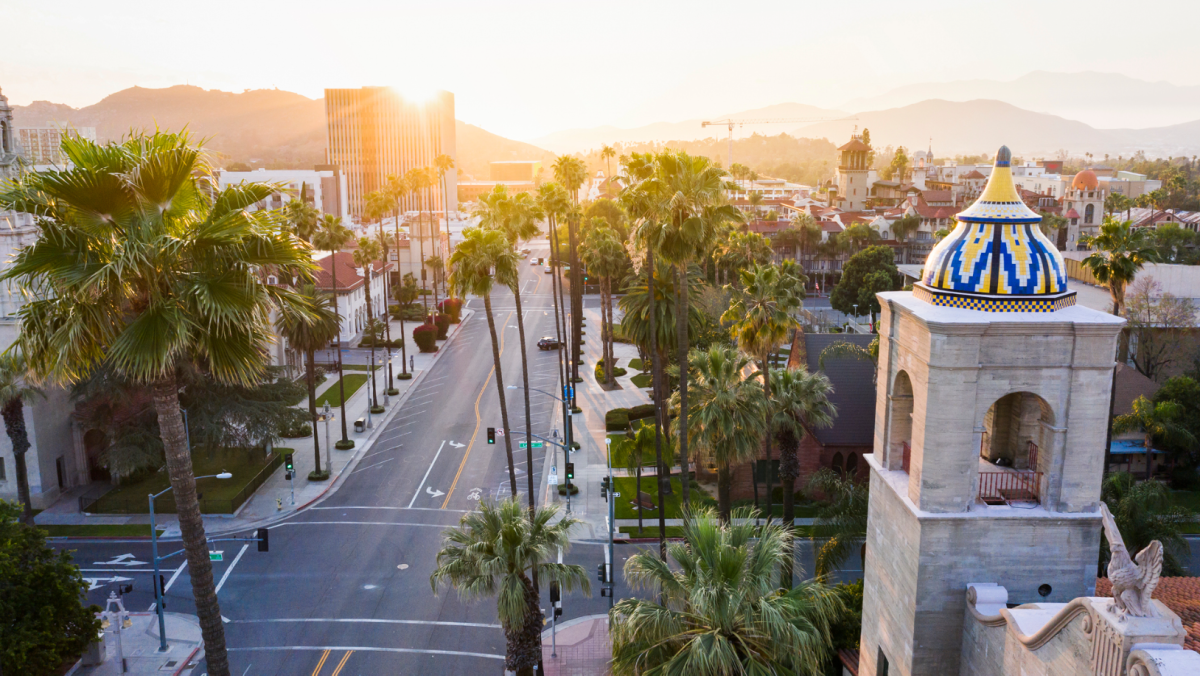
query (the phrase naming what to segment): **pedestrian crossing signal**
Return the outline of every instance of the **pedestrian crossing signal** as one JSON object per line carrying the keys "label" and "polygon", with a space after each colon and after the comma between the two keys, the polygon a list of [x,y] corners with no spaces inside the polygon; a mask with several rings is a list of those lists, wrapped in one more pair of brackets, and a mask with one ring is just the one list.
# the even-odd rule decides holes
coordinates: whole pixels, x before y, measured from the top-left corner
{"label": "pedestrian crossing signal", "polygon": [[494,427],[488,427],[487,430],[487,443],[491,445],[495,445],[495,438],[496,436]]}

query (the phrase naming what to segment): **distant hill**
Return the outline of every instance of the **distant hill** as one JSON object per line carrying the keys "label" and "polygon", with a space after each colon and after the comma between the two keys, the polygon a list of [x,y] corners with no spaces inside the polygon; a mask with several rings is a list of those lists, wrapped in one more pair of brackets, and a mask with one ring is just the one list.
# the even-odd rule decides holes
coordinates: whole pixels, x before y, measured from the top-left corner
{"label": "distant hill", "polygon": [[[113,94],[93,105],[78,109],[62,104],[38,101],[26,106],[13,106],[16,125],[37,126],[52,121],[65,121],[77,126],[95,127],[99,140],[117,140],[134,128],[150,129],[159,128],[177,130],[186,127],[198,138],[207,138],[206,147],[220,154],[221,162],[243,162],[274,168],[308,168],[325,161],[326,143],[324,101],[281,90],[249,90],[239,94],[183,85],[163,89],[131,88]],[[530,145],[498,136],[472,125],[456,121],[458,166],[468,173],[487,178],[489,161],[509,159],[539,159],[553,161],[553,154]]]}
{"label": "distant hill", "polygon": [[963,102],[981,99],[1000,100],[1024,109],[1082,121],[1096,128],[1139,128],[1179,124],[1200,117],[1200,86],[1180,86],[1165,82],[1151,82],[1113,73],[1086,72],[1062,73],[1035,71],[1010,81],[970,80],[906,85],[879,95],[851,100],[841,107],[852,111],[877,110],[902,107],[932,99]]}
{"label": "distant hill", "polygon": [[1076,157],[1088,152],[1097,156],[1127,154],[1142,150],[1152,155],[1190,155],[1200,151],[1200,121],[1167,127],[1144,129],[1097,129],[1086,124],[1054,115],[1032,112],[1002,101],[976,100],[963,102],[929,100],[897,108],[857,113],[855,122],[824,122],[799,128],[790,133],[797,137],[828,138],[839,144],[849,136],[854,126],[870,128],[873,145],[879,147],[903,145],[913,150],[925,150],[931,139],[935,157],[946,157],[958,154],[991,153],[1000,145],[1007,145],[1020,157],[1051,157],[1063,148]]}
{"label": "distant hill", "polygon": [[[723,126],[702,128],[700,118],[676,122],[660,122],[634,128],[620,128],[613,126],[564,130],[535,139],[533,143],[559,153],[574,153],[597,149],[606,144],[620,143],[626,145],[674,141],[690,141],[708,138],[726,139],[729,131]],[[717,116],[711,119],[796,118],[835,118],[847,116],[845,112],[826,109],[799,103],[784,103],[757,109],[743,111]],[[756,124],[735,129],[735,138],[746,137],[756,132],[767,135],[776,134],[791,126],[787,124]]]}

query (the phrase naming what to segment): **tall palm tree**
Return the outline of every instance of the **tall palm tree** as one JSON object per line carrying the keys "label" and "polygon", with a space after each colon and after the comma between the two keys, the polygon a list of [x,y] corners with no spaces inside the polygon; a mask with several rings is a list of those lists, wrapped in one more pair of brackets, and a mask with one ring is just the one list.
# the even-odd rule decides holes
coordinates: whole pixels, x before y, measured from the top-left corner
{"label": "tall palm tree", "polygon": [[[581,349],[582,307],[582,281],[578,257],[578,224],[580,213],[577,208],[566,212],[568,225],[571,305],[571,375],[573,382],[578,380],[578,365]],[[563,155],[554,162],[553,169],[556,179],[566,190],[573,204],[578,208],[579,202],[579,191],[587,177],[586,165],[579,158]],[[575,398],[572,394],[572,407],[575,407]]]}
{"label": "tall palm tree", "polygon": [[[369,373],[374,375],[376,339],[379,333],[375,329],[384,327],[378,325],[376,307],[371,288],[371,280],[374,273],[374,262],[381,258],[381,247],[376,240],[366,237],[361,237],[352,256],[355,266],[362,269],[364,278],[364,290],[366,301],[367,319],[364,323],[364,335],[372,335],[370,352],[371,366]],[[371,406],[378,406],[378,394],[374,384],[376,379],[372,378],[372,387]]]}
{"label": "tall palm tree", "polygon": [[402,373],[396,378],[406,380],[412,378],[407,369],[406,342],[404,338],[406,334],[404,325],[405,317],[404,313],[406,309],[416,298],[417,292],[415,279],[411,273],[406,273],[399,284],[392,286],[393,297],[398,301],[400,327],[402,359]]}
{"label": "tall palm tree", "polygon": [[511,494],[514,498],[518,495],[505,390],[497,335],[490,296],[494,281],[511,288],[519,279],[517,255],[502,231],[470,228],[463,232],[464,239],[456,248],[450,259],[451,273],[450,284],[458,296],[464,298],[470,294],[483,297],[492,346],[495,378],[500,407],[509,472]]}
{"label": "tall palm tree", "polygon": [[643,529],[643,501],[641,500],[642,472],[646,459],[652,455],[655,447],[655,431],[652,426],[642,425],[634,433],[631,429],[627,434],[626,448],[628,453],[627,457],[626,468],[634,473],[637,496],[639,534]]}
{"label": "tall palm tree", "polygon": [[314,284],[303,284],[296,290],[304,312],[298,312],[289,307],[280,312],[276,322],[280,332],[291,347],[305,354],[305,373],[308,395],[309,411],[313,434],[315,472],[320,475],[321,469],[315,389],[315,352],[329,343],[338,333],[337,317],[331,306],[329,297],[319,293]]}
{"label": "tall palm tree", "polygon": [[[757,265],[753,269],[740,271],[741,289],[726,288],[733,293],[731,306],[722,316],[721,321],[730,323],[733,336],[742,350],[758,359],[767,397],[771,396],[770,366],[776,349],[799,324],[793,315],[802,305],[804,277],[789,260],[783,266]],[[772,434],[764,434],[762,439],[766,460],[766,515],[769,520],[773,515],[772,496]]]}
{"label": "tall palm tree", "polygon": [[313,248],[330,252],[330,265],[332,284],[330,295],[337,324],[338,355],[337,359],[338,371],[342,438],[336,445],[340,448],[352,448],[353,444],[348,438],[347,419],[345,402],[344,374],[342,360],[343,339],[342,341],[343,323],[340,314],[340,300],[338,294],[337,269],[337,255],[351,236],[350,230],[343,225],[339,217],[327,214],[322,219],[320,227],[313,237]]}
{"label": "tall palm tree", "polygon": [[733,674],[788,674],[820,676],[833,646],[831,628],[845,610],[836,592],[818,581],[809,580],[784,593],[775,586],[777,572],[791,555],[792,533],[777,525],[756,526],[752,509],[738,509],[736,524],[719,518],[707,508],[684,520],[684,542],[670,544],[669,551],[676,564],[673,568],[645,551],[630,557],[625,566],[625,578],[633,587],[650,591],[649,598],[624,598],[609,612],[613,650],[612,670],[618,676],[645,674],[686,674],[698,676],[725,676]]}
{"label": "tall palm tree", "polygon": [[[481,227],[495,229],[503,234],[514,251],[520,241],[535,238],[539,233],[538,221],[544,216],[541,208],[528,192],[509,197],[505,185],[498,185],[482,200],[473,214],[480,217]],[[521,299],[519,274],[513,276],[509,285],[514,297],[514,303],[517,317],[522,364],[523,389],[525,413],[527,467],[533,468],[533,443],[531,417],[529,371]],[[527,472],[529,509],[531,516],[536,508],[535,496],[534,473],[531,469]]]}
{"label": "tall palm tree", "polygon": [[[808,255],[821,240],[822,232],[811,215],[806,213],[801,213],[792,219],[792,227],[796,232],[796,242],[800,251],[799,260],[803,267],[807,265],[806,260]],[[809,268],[805,267],[805,273]]]}
{"label": "tall palm tree", "polygon": [[380,220],[378,232],[374,241],[380,251],[380,259],[383,263],[382,277],[383,291],[383,323],[388,349],[388,361],[387,365],[388,381],[388,390],[393,389],[393,371],[390,352],[392,341],[390,334],[390,327],[391,319],[388,299],[393,295],[390,291],[390,276],[386,268],[390,260],[390,252],[393,245],[393,239],[383,231],[382,220]]}
{"label": "tall palm tree", "polygon": [[307,184],[303,184],[299,198],[289,200],[284,209],[285,217],[298,238],[309,242],[316,230],[321,211],[307,201]]}
{"label": "tall palm tree", "polygon": [[259,271],[270,268],[285,278],[311,274],[311,250],[293,234],[277,211],[248,212],[246,208],[272,194],[272,186],[246,183],[218,190],[203,155],[186,134],[158,132],[104,145],[74,136],[61,142],[71,169],[32,173],[2,188],[0,208],[38,214],[42,237],[19,252],[2,278],[32,291],[34,298],[19,310],[21,332],[16,344],[29,362],[31,380],[63,384],[79,382],[102,365],[151,391],[175,499],[210,675],[229,676],[223,628],[179,400],[177,370],[198,359],[217,382],[250,386],[260,381],[271,336],[270,311],[296,301],[295,294],[282,286],[263,284]]}
{"label": "tall palm tree", "polygon": [[1189,448],[1195,446],[1197,439],[1185,426],[1176,422],[1183,413],[1183,406],[1173,401],[1152,402],[1144,396],[1140,396],[1132,403],[1132,409],[1129,413],[1116,416],[1112,422],[1112,433],[1120,435],[1129,432],[1140,432],[1144,434],[1144,446],[1146,453],[1146,469],[1144,478],[1149,481],[1152,471],[1153,440],[1156,438]]}
{"label": "tall palm tree", "polygon": [[624,249],[618,241],[616,232],[611,228],[597,224],[589,232],[582,245],[582,258],[590,273],[596,275],[600,279],[601,302],[601,331],[602,353],[606,383],[612,383],[614,359],[612,348],[612,301],[611,288],[612,278],[623,266],[625,253]]}
{"label": "tall palm tree", "polygon": [[444,584],[456,590],[460,598],[466,601],[495,596],[499,620],[506,637],[506,670],[522,676],[532,676],[542,654],[541,633],[544,621],[540,603],[540,591],[535,580],[559,585],[564,593],[580,590],[590,595],[590,578],[582,566],[555,562],[559,552],[570,549],[570,529],[581,521],[569,516],[557,520],[557,505],[547,505],[530,516],[514,496],[500,503],[482,502],[479,509],[463,516],[458,527],[444,531],[445,545],[437,555],[437,567],[429,579],[434,592]]}
{"label": "tall palm tree", "polygon": [[1090,270],[1095,278],[1108,289],[1113,302],[1112,314],[1119,316],[1124,307],[1125,290],[1146,263],[1158,261],[1153,234],[1150,229],[1133,227],[1130,221],[1118,221],[1108,218],[1101,227],[1099,235],[1081,237],[1082,244],[1097,249],[1081,262]]}
{"label": "tall palm tree", "polygon": [[[549,264],[561,260],[561,252],[557,230],[557,218],[571,207],[565,188],[555,182],[547,182],[538,186],[536,200],[546,219],[551,253]],[[556,337],[560,346],[567,344],[567,329],[565,321],[565,304],[563,300],[560,274],[551,275]],[[570,380],[568,363],[569,357],[564,359],[564,350],[560,347],[558,351],[561,383],[565,387]],[[571,429],[570,412],[564,402],[563,413],[564,435],[570,436]],[[573,440],[568,438],[567,443],[574,444]]]}
{"label": "tall palm tree", "polygon": [[[724,202],[726,173],[714,165],[707,157],[690,155],[679,151],[660,153],[654,158],[654,176],[643,185],[661,204],[659,210],[662,220],[661,227],[643,229],[646,245],[655,249],[655,253],[676,269],[677,307],[688,307],[688,268],[707,247],[718,222],[741,223],[742,215],[738,210]],[[681,461],[681,482],[684,504],[688,504],[689,488],[689,461],[687,431],[688,402],[686,369],[681,369],[679,387],[680,401],[679,450]],[[681,364],[686,363],[688,351],[687,322],[676,322],[677,361]]]}
{"label": "tall palm tree", "polygon": [[904,253],[904,261],[908,261],[909,246],[908,241],[911,236],[919,230],[921,223],[921,218],[915,214],[910,214],[899,219],[892,223],[891,228],[896,240],[903,245]]}
{"label": "tall palm tree", "polygon": [[[374,240],[380,251],[380,259],[384,264],[383,283],[384,312],[386,316],[388,304],[387,299],[390,295],[388,291],[388,274],[386,270],[391,248],[391,241],[385,234],[383,228],[383,218],[395,209],[395,201],[386,187],[366,195],[366,209],[368,217],[376,221],[378,230]],[[390,332],[390,317],[384,323],[385,338],[390,346],[391,341]],[[392,366],[389,358],[388,365],[388,388],[392,388]]]}
{"label": "tall palm tree", "polygon": [[815,517],[811,539],[819,547],[816,551],[815,571],[818,576],[830,575],[858,546],[865,567],[865,543],[869,504],[868,483],[859,482],[848,476],[844,477],[827,468],[822,468],[809,479],[808,490],[826,495],[826,504],[819,509]]}
{"label": "tall palm tree", "polygon": [[419,242],[421,266],[420,280],[422,292],[422,299],[425,309],[425,314],[428,315],[428,300],[425,294],[426,275],[424,241],[425,229],[422,223],[422,218],[427,204],[425,197],[431,182],[429,172],[424,168],[414,168],[407,171],[404,176],[404,181],[408,192],[418,196],[418,215],[416,223],[416,237]]}
{"label": "tall palm tree", "polygon": [[[1183,528],[1194,521],[1195,514],[1176,503],[1167,485],[1157,481],[1138,481],[1128,472],[1116,472],[1106,476],[1102,482],[1101,497],[1111,512],[1129,551],[1138,553],[1156,539],[1163,544],[1163,563],[1162,574],[1168,576],[1183,576],[1188,574],[1184,562],[1189,558],[1189,545],[1183,534]],[[1110,553],[1108,546],[1101,546],[1097,575],[1106,576]]]}
{"label": "tall palm tree", "polygon": [[[447,240],[449,242],[450,234],[448,210],[448,203],[449,199],[448,188],[448,184],[446,180],[446,173],[455,167],[455,162],[453,158],[445,154],[440,154],[433,159],[433,170],[437,173],[441,188],[442,196],[442,203],[444,215]],[[443,278],[446,271],[445,266],[449,256],[439,251],[441,263],[439,269]]]}
{"label": "tall palm tree", "polygon": [[[770,395],[768,405],[771,410],[771,423],[769,433],[774,435],[780,446],[780,460],[779,475],[782,489],[783,511],[782,525],[789,530],[793,528],[795,516],[794,504],[795,482],[799,475],[798,446],[811,427],[831,427],[837,408],[827,399],[834,389],[823,373],[811,374],[803,367],[798,369],[784,369],[771,372]],[[792,583],[792,558],[785,563],[782,585],[789,588]]]}
{"label": "tall palm tree", "polygon": [[732,467],[750,460],[756,456],[766,429],[767,401],[759,378],[743,378],[742,371],[750,361],[732,348],[715,346],[706,351],[693,350],[688,357],[695,387],[695,399],[689,424],[699,453],[718,467],[718,503],[722,520],[729,521],[732,506],[731,489]]}
{"label": "tall palm tree", "polygon": [[614,178],[611,170],[611,159],[616,157],[616,150],[611,146],[606,144],[601,147],[600,156],[601,160],[607,163],[606,181],[610,187],[611,186]]}
{"label": "tall palm tree", "polygon": [[5,430],[10,440],[13,451],[18,492],[18,499],[23,507],[22,521],[28,526],[34,526],[34,521],[25,455],[31,446],[28,437],[24,414],[24,403],[33,401],[37,396],[41,396],[41,390],[27,383],[28,368],[25,360],[19,350],[0,355],[0,414],[3,418]]}

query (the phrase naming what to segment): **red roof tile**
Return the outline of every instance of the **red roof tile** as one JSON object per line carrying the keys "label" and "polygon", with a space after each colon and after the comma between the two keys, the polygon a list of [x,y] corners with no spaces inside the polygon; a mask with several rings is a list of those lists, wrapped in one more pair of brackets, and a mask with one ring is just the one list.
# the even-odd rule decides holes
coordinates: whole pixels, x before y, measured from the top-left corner
{"label": "red roof tile", "polygon": [[845,668],[852,676],[858,676],[859,672],[859,650],[838,649],[838,657]]}
{"label": "red roof tile", "polygon": [[[337,286],[339,291],[350,291],[358,288],[364,284],[364,278],[358,274],[358,268],[353,261],[353,254],[343,251],[331,256],[326,256],[317,261],[319,268],[316,274],[316,287],[323,290],[332,289],[332,272],[334,260],[336,259],[337,271]],[[381,261],[373,261],[372,266],[376,272],[384,271],[385,267]],[[396,269],[393,263],[388,262],[386,266],[388,270]]]}
{"label": "red roof tile", "polygon": [[[1162,577],[1153,594],[1153,598],[1158,599],[1179,616],[1187,633],[1183,647],[1200,653],[1200,577]],[[1096,597],[1111,597],[1111,582],[1106,578],[1097,578]]]}
{"label": "red roof tile", "polygon": [[949,202],[953,200],[951,191],[947,190],[926,190],[921,193],[927,202]]}
{"label": "red roof tile", "polygon": [[972,171],[962,176],[961,178],[966,179],[982,179],[987,178],[977,170],[972,170]]}
{"label": "red roof tile", "polygon": [[1073,207],[1067,211],[1067,213],[1063,215],[1067,218],[1081,218],[1077,211]]}
{"label": "red roof tile", "polygon": [[857,138],[853,138],[851,141],[838,148],[838,151],[870,151],[872,148]]}

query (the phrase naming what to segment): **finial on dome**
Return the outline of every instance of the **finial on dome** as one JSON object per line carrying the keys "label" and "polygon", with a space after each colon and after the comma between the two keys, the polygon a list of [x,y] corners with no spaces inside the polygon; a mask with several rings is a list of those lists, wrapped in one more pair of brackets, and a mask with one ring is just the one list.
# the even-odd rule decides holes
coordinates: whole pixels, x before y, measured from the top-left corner
{"label": "finial on dome", "polygon": [[1011,160],[1011,151],[1005,146],[1001,146],[997,152],[994,166],[999,167],[1006,167],[1010,166]]}

